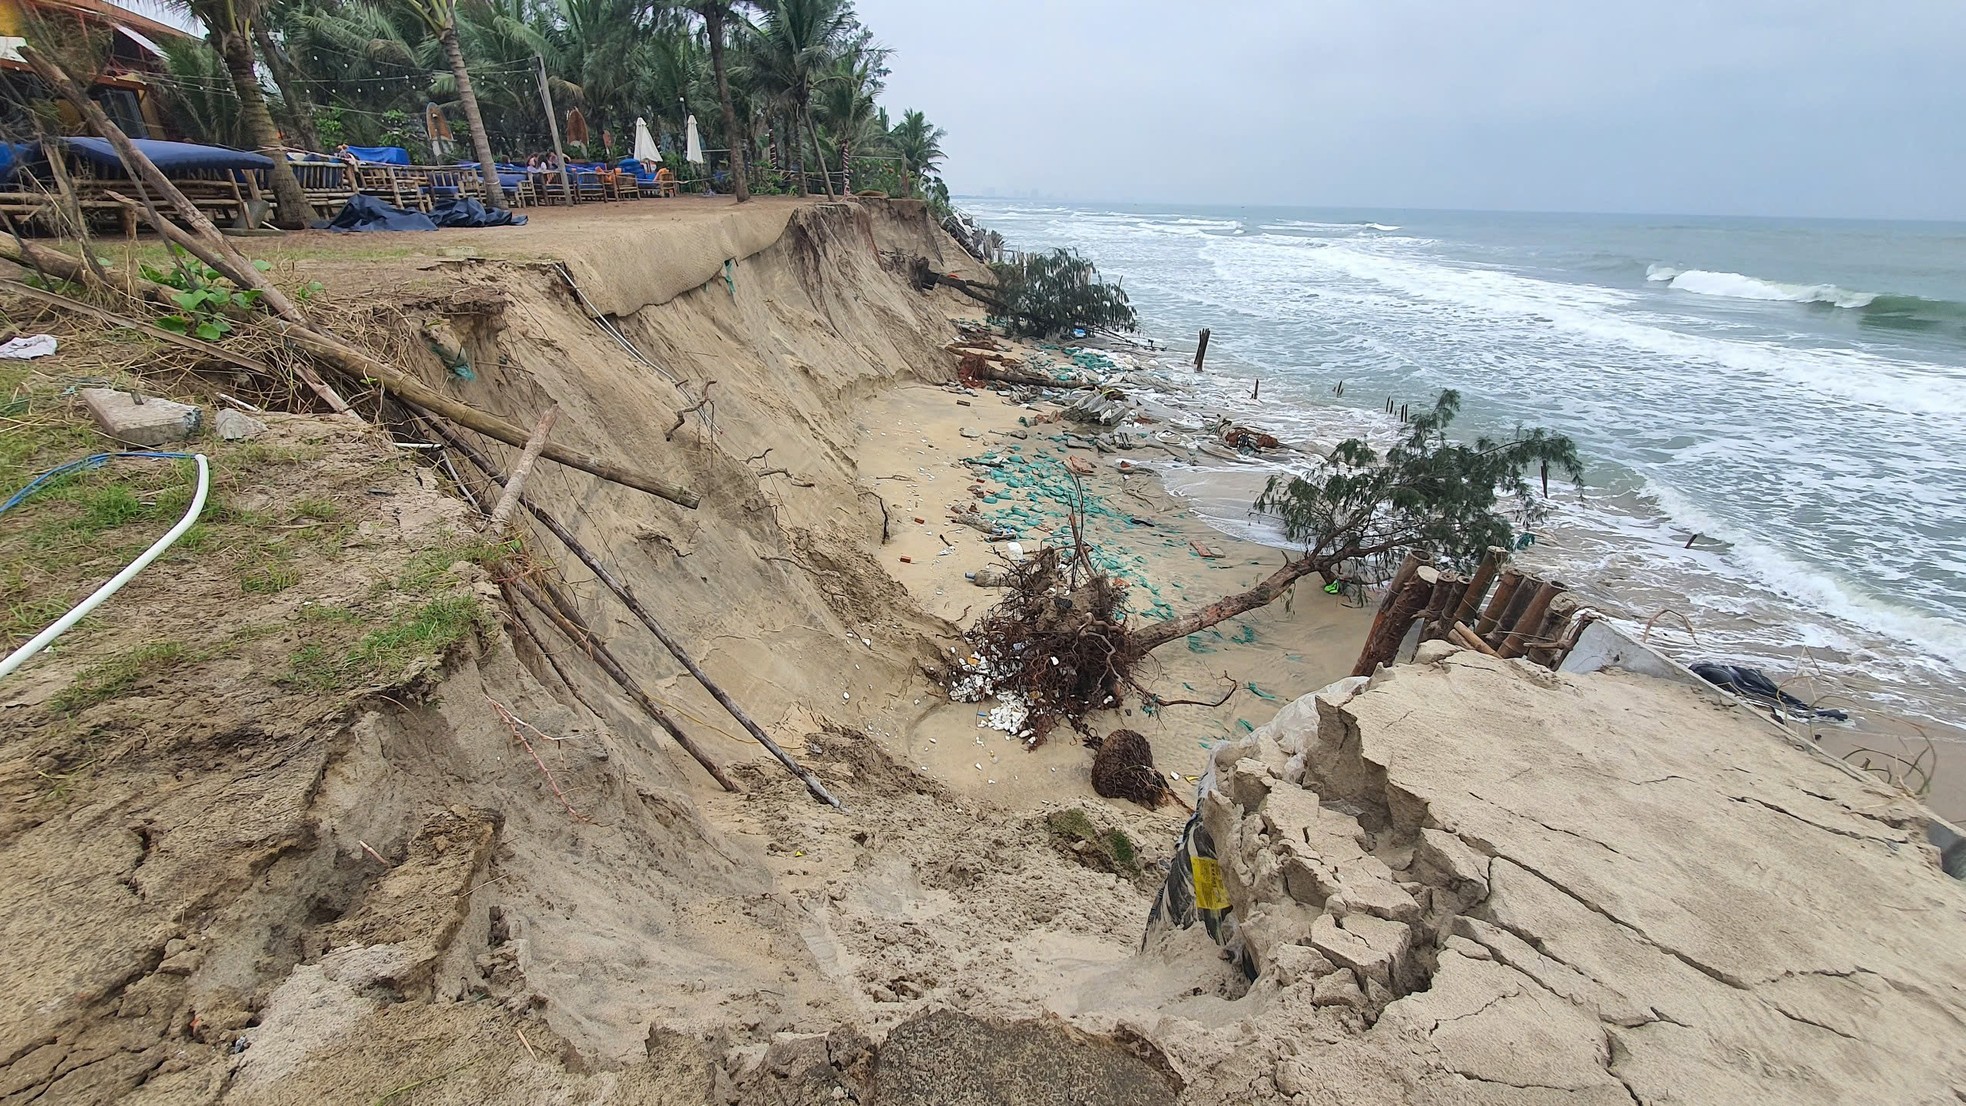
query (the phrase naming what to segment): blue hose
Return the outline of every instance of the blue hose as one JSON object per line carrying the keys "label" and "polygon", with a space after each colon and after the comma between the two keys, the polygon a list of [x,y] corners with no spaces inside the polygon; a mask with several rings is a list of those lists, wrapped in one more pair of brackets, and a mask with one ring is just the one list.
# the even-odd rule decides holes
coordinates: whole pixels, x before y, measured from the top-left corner
{"label": "blue hose", "polygon": [[35,478],[0,505],[1,516],[30,497],[37,490],[51,481],[70,473],[93,470],[114,459],[190,459],[194,456],[190,453],[140,450],[114,453],[100,453],[60,465]]}

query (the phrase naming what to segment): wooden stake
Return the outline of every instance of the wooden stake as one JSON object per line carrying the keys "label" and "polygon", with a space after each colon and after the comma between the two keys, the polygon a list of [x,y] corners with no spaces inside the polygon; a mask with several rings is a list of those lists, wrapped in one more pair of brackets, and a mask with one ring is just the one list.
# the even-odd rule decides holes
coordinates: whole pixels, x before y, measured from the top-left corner
{"label": "wooden stake", "polygon": [[1515,657],[1523,654],[1530,639],[1539,633],[1552,601],[1567,589],[1566,585],[1553,580],[1541,584],[1533,596],[1522,609],[1508,635],[1498,648],[1498,654],[1505,658]]}
{"label": "wooden stake", "polygon": [[1500,546],[1490,546],[1486,552],[1456,609],[1451,614],[1451,621],[1455,623],[1472,623],[1483,599],[1496,576],[1507,553]]}
{"label": "wooden stake", "polygon": [[1195,371],[1202,371],[1211,333],[1209,328],[1202,328],[1199,334],[1198,347],[1194,362]]}
{"label": "wooden stake", "polygon": [[1514,569],[1504,569],[1489,604],[1473,627],[1475,634],[1485,637],[1494,630],[1506,608],[1521,585],[1525,575]]}
{"label": "wooden stake", "polygon": [[1482,636],[1499,649],[1515,630],[1524,610],[1536,597],[1543,585],[1542,581],[1533,577],[1525,576],[1502,611],[1493,629]]}
{"label": "wooden stake", "polygon": [[1457,643],[1488,656],[1497,656],[1496,650],[1489,646],[1464,624],[1456,623],[1450,630],[1450,638]]}
{"label": "wooden stake", "polygon": [[489,516],[489,530],[496,535],[503,532],[533,467],[546,443],[547,437],[559,417],[560,407],[554,403],[541,417],[512,472],[510,479]]}

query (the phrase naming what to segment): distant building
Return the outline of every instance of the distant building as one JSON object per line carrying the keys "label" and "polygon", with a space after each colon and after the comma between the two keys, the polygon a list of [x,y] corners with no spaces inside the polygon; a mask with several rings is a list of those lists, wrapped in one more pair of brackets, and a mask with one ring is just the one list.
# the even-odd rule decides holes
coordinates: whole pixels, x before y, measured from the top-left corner
{"label": "distant building", "polygon": [[[154,79],[166,73],[162,43],[199,35],[104,0],[0,0],[0,129],[8,139],[25,139],[37,128],[29,104],[35,101],[55,99],[20,58],[19,50],[37,26],[79,24],[84,30],[83,41],[99,39],[98,72],[91,75],[90,93],[112,121],[133,137],[172,138],[178,134],[154,92]],[[62,130],[80,130],[80,119],[70,106],[64,103],[57,105]]]}

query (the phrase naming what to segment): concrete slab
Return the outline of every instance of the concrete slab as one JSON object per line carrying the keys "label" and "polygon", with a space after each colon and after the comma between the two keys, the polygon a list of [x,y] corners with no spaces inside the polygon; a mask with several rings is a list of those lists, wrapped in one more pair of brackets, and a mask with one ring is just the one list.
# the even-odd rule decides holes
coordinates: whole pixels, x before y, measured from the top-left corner
{"label": "concrete slab", "polygon": [[95,421],[105,434],[126,445],[142,448],[158,448],[183,442],[197,433],[204,419],[200,407],[147,396],[140,402],[128,392],[107,388],[82,389],[79,394]]}

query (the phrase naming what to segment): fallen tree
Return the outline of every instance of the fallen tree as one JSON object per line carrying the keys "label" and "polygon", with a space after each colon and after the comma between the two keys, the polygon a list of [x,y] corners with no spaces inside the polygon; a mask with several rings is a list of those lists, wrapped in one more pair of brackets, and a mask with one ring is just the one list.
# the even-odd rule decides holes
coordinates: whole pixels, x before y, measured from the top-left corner
{"label": "fallen tree", "polygon": [[1254,506],[1276,517],[1301,551],[1254,587],[1171,618],[1134,626],[1124,618],[1124,583],[1094,568],[1083,539],[1082,513],[1074,511],[1071,548],[1043,550],[1013,570],[1007,597],[981,618],[968,637],[979,662],[953,679],[951,693],[972,698],[991,693],[1026,710],[1019,736],[1035,746],[1062,720],[1089,738],[1088,715],[1117,704],[1130,689],[1151,705],[1160,702],[1133,674],[1152,650],[1282,598],[1298,580],[1315,573],[1325,582],[1378,583],[1377,566],[1416,552],[1443,564],[1475,567],[1491,547],[1512,547],[1518,530],[1536,525],[1548,511],[1548,476],[1553,467],[1578,482],[1583,469],[1572,440],[1539,428],[1462,444],[1446,435],[1459,410],[1459,394],[1450,390],[1408,421],[1400,438],[1382,453],[1360,439],[1346,440],[1306,473],[1272,478]]}

